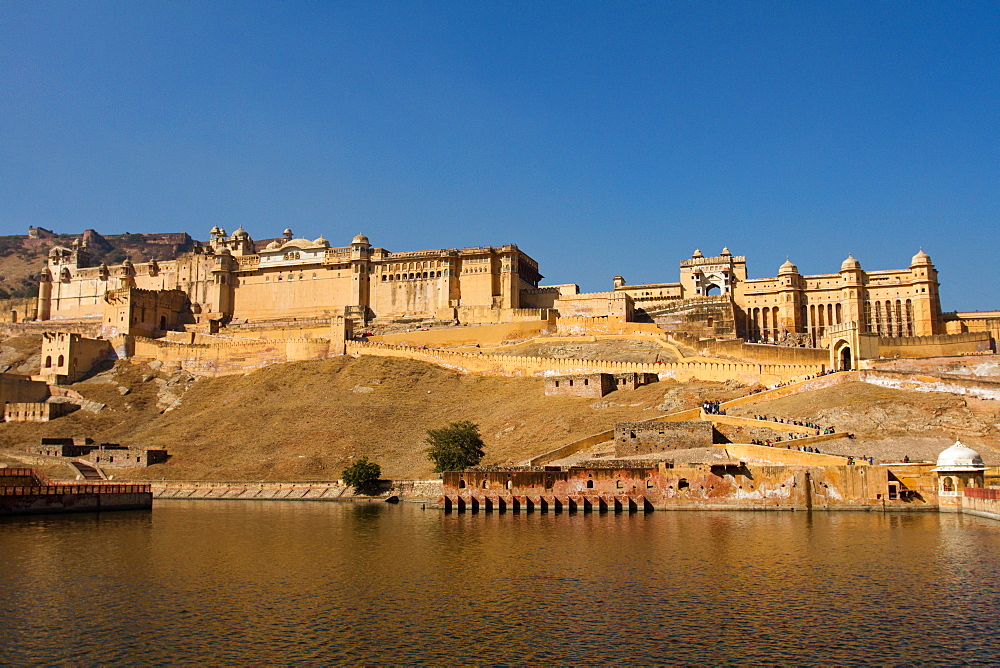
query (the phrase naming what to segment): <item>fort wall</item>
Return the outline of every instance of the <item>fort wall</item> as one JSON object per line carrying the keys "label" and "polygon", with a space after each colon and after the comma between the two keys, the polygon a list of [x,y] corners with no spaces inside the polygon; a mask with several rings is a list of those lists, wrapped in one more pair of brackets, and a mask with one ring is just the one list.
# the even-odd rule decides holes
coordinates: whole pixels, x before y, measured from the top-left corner
{"label": "fort wall", "polygon": [[766,365],[731,362],[687,362],[651,364],[594,360],[577,360],[524,356],[481,354],[464,352],[415,348],[375,343],[351,341],[347,343],[347,352],[358,355],[377,355],[422,360],[467,373],[480,373],[511,376],[519,376],[633,372],[657,374],[660,379],[669,378],[680,380],[696,379],[723,382],[734,378],[748,384],[759,382],[770,384],[808,375],[821,373],[824,367],[820,365]]}
{"label": "fort wall", "polygon": [[916,337],[904,337],[892,338],[882,337],[878,339],[880,357],[897,357],[919,358],[948,356],[982,352],[993,352],[993,341],[990,332],[981,331]]}
{"label": "fort wall", "polygon": [[182,369],[197,375],[220,376],[244,373],[273,364],[295,361],[323,359],[329,356],[330,340],[317,339],[245,340],[225,339],[206,343],[184,344],[138,337],[134,339],[134,356],[139,360],[157,360],[172,368]]}
{"label": "fort wall", "polygon": [[[725,449],[734,460],[756,463],[764,463],[785,466],[846,466],[848,461],[848,457],[818,453],[804,452],[779,445],[772,447],[749,444],[725,444]],[[830,436],[841,438],[844,434],[831,434]],[[788,444],[801,444],[798,439]],[[858,465],[868,465],[859,463]]]}
{"label": "fort wall", "polygon": [[668,423],[643,421],[615,423],[614,435],[615,457],[625,457],[664,452],[680,449],[711,447],[713,443],[713,425],[707,422],[695,421],[679,421]]}
{"label": "fort wall", "polygon": [[10,373],[0,373],[0,405],[7,403],[33,403],[42,402],[50,396],[49,387],[45,382],[34,380],[27,376]]}
{"label": "fort wall", "polygon": [[33,320],[37,317],[38,302],[37,297],[24,298],[6,299],[0,300],[0,323],[18,323]]}
{"label": "fort wall", "polygon": [[371,342],[413,347],[424,346],[435,348],[452,346],[483,345],[498,345],[506,342],[539,336],[549,330],[551,323],[547,320],[535,320],[531,321],[441,329],[390,334],[368,337]]}

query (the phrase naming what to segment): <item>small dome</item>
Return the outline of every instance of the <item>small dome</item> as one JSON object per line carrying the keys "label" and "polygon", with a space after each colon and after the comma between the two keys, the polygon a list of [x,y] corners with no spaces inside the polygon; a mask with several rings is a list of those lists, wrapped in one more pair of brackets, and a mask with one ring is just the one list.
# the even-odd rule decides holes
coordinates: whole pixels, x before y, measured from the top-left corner
{"label": "small dome", "polygon": [[720,255],[724,257],[727,257],[733,255],[728,247],[724,247],[722,250]]}
{"label": "small dome", "polygon": [[860,270],[861,266],[858,260],[854,258],[850,253],[849,255],[843,262],[841,266],[841,271]]}
{"label": "small dome", "polygon": [[283,236],[287,238],[291,238],[293,236],[293,232],[290,228],[286,228],[283,232]]}
{"label": "small dome", "polygon": [[216,235],[220,234],[220,230],[217,226],[213,226],[210,231],[211,236],[212,235]]}
{"label": "small dome", "polygon": [[359,244],[370,245],[368,237],[360,233],[352,239],[352,244]]}
{"label": "small dome", "polygon": [[130,259],[126,258],[122,263],[123,268],[124,267],[131,267],[134,265],[133,264]]}
{"label": "small dome", "polygon": [[280,242],[276,241],[272,241],[265,246],[265,250],[275,250],[280,248],[282,244]]}
{"label": "small dome", "polygon": [[233,240],[249,239],[249,235],[244,228],[243,229],[241,225],[233,234],[231,238]]}
{"label": "small dome", "polygon": [[929,255],[924,252],[921,248],[917,254],[912,257],[911,262],[911,266],[920,265],[931,264],[931,259]]}
{"label": "small dome", "polygon": [[788,273],[798,273],[798,267],[794,264],[786,257],[786,261],[783,263],[779,269],[779,274]]}
{"label": "small dome", "polygon": [[953,445],[941,452],[938,457],[936,470],[979,470],[985,468],[983,460],[980,454],[957,440]]}
{"label": "small dome", "polygon": [[704,256],[702,252],[698,249],[697,249],[692,253],[692,258],[703,258]]}
{"label": "small dome", "polygon": [[324,237],[320,236],[320,237],[316,239],[313,243],[320,246],[329,247],[329,242]]}
{"label": "small dome", "polygon": [[219,256],[220,255],[227,256],[231,256],[232,252],[227,248],[223,248],[218,251]]}
{"label": "small dome", "polygon": [[79,247],[81,244],[81,242],[79,238],[74,238],[74,239],[71,244],[71,245],[75,247]]}
{"label": "small dome", "polygon": [[51,257],[55,257],[60,255],[60,251],[59,247],[54,247],[49,251],[48,255]]}

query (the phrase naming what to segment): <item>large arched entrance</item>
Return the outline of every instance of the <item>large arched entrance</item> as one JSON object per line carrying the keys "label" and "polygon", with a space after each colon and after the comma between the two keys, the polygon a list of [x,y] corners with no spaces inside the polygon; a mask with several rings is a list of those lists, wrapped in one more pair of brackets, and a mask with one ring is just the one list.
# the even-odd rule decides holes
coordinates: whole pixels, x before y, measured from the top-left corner
{"label": "large arched entrance", "polygon": [[840,350],[838,358],[839,364],[839,370],[844,371],[848,371],[852,369],[852,352],[849,345],[843,345]]}
{"label": "large arched entrance", "polygon": [[855,360],[854,350],[852,348],[852,342],[846,338],[840,338],[830,343],[830,368],[840,371],[854,370]]}

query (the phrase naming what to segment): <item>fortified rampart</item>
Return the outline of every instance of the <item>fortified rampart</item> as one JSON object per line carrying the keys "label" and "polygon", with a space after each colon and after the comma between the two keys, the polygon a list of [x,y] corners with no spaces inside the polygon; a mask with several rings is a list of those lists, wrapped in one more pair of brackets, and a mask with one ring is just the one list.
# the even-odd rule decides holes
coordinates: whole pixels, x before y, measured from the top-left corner
{"label": "fortified rampart", "polygon": [[135,358],[140,361],[159,361],[169,368],[181,369],[197,375],[220,376],[244,373],[273,364],[295,361],[323,359],[329,356],[330,341],[325,339],[236,340],[232,339],[223,339],[207,343],[183,344],[137,336],[133,341]]}
{"label": "fortified rampart", "polygon": [[829,360],[829,351],[824,348],[810,348],[747,343],[737,339],[720,340],[695,337],[671,331],[668,340],[696,351],[705,356],[717,356],[721,355],[760,363],[777,364],[827,364]]}
{"label": "fortified rampart", "polygon": [[655,364],[593,360],[578,360],[437,350],[364,342],[351,341],[347,343],[347,352],[357,355],[374,355],[421,360],[467,373],[478,373],[509,376],[530,376],[560,374],[620,373],[624,372],[653,373],[662,379],[667,378],[683,381],[694,379],[722,382],[735,379],[746,384],[762,383],[770,384],[822,373],[825,367],[821,365],[767,365],[731,362],[684,362]]}

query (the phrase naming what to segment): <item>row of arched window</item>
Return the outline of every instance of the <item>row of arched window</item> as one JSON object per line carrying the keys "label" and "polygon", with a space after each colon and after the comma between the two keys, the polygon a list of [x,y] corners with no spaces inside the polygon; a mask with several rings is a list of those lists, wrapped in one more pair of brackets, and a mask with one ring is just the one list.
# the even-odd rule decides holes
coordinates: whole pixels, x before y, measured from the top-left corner
{"label": "row of arched window", "polygon": [[[46,356],[44,364],[44,368],[52,368],[52,356]],[[64,355],[58,355],[56,367],[63,367],[65,360]]]}
{"label": "row of arched window", "polygon": [[390,281],[415,280],[433,278],[438,278],[442,277],[442,271],[418,272],[403,274],[394,274],[390,275],[386,274],[382,274],[382,281],[385,282]]}

